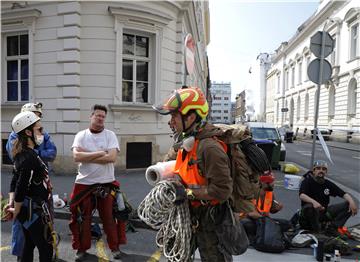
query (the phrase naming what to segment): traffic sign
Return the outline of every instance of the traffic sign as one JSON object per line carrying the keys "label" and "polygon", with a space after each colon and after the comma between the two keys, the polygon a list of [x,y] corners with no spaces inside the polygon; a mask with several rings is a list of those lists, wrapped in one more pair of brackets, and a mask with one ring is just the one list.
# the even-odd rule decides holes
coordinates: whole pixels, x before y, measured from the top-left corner
{"label": "traffic sign", "polygon": [[327,32],[323,31],[319,31],[313,35],[310,40],[310,49],[314,55],[318,58],[321,58],[321,54],[322,40],[323,34],[325,34],[324,49],[324,58],[331,54],[334,48],[334,41],[330,34]]}
{"label": "traffic sign", "polygon": [[323,66],[322,79],[319,79],[320,67],[320,63],[321,59],[317,58],[316,57],[309,65],[307,71],[308,76],[311,81],[317,84],[321,84],[320,85],[325,83],[329,80],[331,79],[332,72],[332,68],[330,64],[327,60],[323,59]]}
{"label": "traffic sign", "polygon": [[187,72],[189,75],[193,74],[194,70],[195,58],[195,42],[191,34],[190,33],[186,35],[185,42],[185,63]]}
{"label": "traffic sign", "polygon": [[290,110],[287,108],[281,108],[281,112],[288,112]]}

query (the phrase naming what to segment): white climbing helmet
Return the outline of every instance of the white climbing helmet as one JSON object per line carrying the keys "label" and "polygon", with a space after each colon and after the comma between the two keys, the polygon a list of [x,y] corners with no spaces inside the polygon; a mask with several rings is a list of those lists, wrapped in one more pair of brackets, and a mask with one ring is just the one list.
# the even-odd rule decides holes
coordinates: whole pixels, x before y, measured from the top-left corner
{"label": "white climbing helmet", "polygon": [[42,103],[38,102],[40,103],[28,103],[23,105],[21,109],[21,112],[28,112],[26,111],[35,112],[39,112],[42,116]]}
{"label": "white climbing helmet", "polygon": [[23,130],[40,120],[40,116],[39,118],[35,113],[28,111],[24,112],[22,112],[18,114],[13,118],[12,123],[12,129],[15,131],[13,132],[19,133]]}

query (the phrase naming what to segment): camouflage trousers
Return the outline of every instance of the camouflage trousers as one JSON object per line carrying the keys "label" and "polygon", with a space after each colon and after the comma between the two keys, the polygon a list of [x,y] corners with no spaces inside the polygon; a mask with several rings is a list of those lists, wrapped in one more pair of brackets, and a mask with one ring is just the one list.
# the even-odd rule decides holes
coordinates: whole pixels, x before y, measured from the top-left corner
{"label": "camouflage trousers", "polygon": [[215,231],[215,225],[214,220],[216,220],[216,217],[214,219],[214,215],[216,216],[216,212],[211,212],[213,208],[218,208],[213,206],[208,205],[206,206],[202,206],[195,208],[191,209],[192,218],[192,222],[194,226],[192,244],[192,255],[198,247],[202,262],[229,262],[233,261],[232,255],[225,252],[223,254],[220,250],[218,244],[219,244],[219,240]]}

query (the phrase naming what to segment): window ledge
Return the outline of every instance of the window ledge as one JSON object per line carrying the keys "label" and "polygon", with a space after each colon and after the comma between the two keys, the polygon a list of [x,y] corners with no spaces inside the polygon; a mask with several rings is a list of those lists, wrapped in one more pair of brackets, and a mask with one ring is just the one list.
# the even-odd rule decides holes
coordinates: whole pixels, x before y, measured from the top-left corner
{"label": "window ledge", "polygon": [[21,102],[5,102],[1,103],[1,108],[4,109],[16,109],[20,111],[21,108],[24,103],[28,103],[25,101]]}
{"label": "window ledge", "polygon": [[109,107],[113,112],[131,111],[151,111],[155,112],[151,105],[145,104],[139,105],[141,104],[110,104]]}
{"label": "window ledge", "polygon": [[360,59],[360,56],[355,56],[355,57],[348,60],[347,63],[350,63],[359,59]]}

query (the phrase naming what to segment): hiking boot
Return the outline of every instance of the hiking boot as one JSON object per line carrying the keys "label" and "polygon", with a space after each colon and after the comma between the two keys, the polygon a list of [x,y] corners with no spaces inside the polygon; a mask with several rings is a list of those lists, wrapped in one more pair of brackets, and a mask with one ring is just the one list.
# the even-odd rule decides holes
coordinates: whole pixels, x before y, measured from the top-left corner
{"label": "hiking boot", "polygon": [[75,262],[78,262],[85,261],[86,252],[82,251],[77,251],[75,257]]}
{"label": "hiking boot", "polygon": [[121,258],[121,254],[120,250],[115,250],[117,251],[112,251],[113,258],[118,261],[121,262],[122,261]]}

